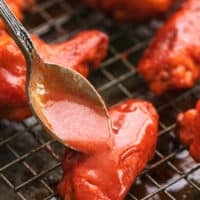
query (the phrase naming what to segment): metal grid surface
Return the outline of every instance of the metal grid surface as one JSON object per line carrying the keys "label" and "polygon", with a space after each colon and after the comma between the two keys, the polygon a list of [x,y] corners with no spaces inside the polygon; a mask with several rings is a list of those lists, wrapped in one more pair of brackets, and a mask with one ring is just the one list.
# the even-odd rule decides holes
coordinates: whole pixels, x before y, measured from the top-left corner
{"label": "metal grid surface", "polygon": [[[87,8],[81,5],[77,5],[74,0],[54,0],[48,1],[38,0],[36,5],[31,13],[27,14],[25,23],[31,32],[38,34],[45,40],[49,42],[62,41],[81,30],[91,28],[96,28],[104,31],[108,33],[111,39],[108,56],[99,69],[90,76],[90,80],[103,96],[109,106],[115,104],[128,98],[142,98],[151,101],[158,109],[160,115],[159,134],[159,139],[154,159],[148,165],[139,177],[131,189],[126,199],[131,200],[147,199],[158,200],[200,200],[200,164],[195,163],[185,148],[181,146],[175,135],[175,120],[177,113],[193,106],[200,95],[200,84],[197,84],[193,89],[184,91],[177,93],[168,93],[160,97],[156,97],[149,92],[144,82],[136,72],[136,64],[140,56],[152,35],[162,22],[156,21],[152,21],[148,24],[136,26],[119,24],[98,13],[88,12]],[[13,123],[6,121],[0,121],[0,199],[5,200],[35,200],[50,199],[55,200],[59,198],[55,192],[56,185],[62,176],[62,172],[59,160],[64,151],[64,147],[44,133],[41,127],[33,117],[20,123]]]}

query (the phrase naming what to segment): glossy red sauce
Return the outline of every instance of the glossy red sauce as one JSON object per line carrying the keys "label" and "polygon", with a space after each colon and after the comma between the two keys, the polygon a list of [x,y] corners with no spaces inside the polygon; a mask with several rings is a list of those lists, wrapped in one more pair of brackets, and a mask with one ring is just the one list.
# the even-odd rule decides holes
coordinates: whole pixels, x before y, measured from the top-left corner
{"label": "glossy red sauce", "polygon": [[[110,109],[109,111],[114,131],[112,133],[114,140],[111,148],[107,150],[102,149],[94,154],[85,155],[68,149],[67,150],[63,163],[64,176],[58,187],[58,191],[63,199],[84,200],[123,200],[127,194],[136,177],[145,166],[148,160],[152,158],[154,152],[157,139],[157,134],[158,116],[154,108],[151,104],[144,101],[133,100],[129,100]],[[99,134],[101,129],[101,124],[95,128]],[[104,134],[102,130],[101,134]]]}
{"label": "glossy red sauce", "polygon": [[70,91],[65,93],[57,91],[53,91],[49,92],[45,92],[41,98],[42,104],[42,109],[44,116],[45,120],[48,124],[48,128],[54,132],[58,138],[62,140],[66,145],[86,153],[93,153],[100,150],[104,149],[108,149],[111,145],[112,141],[108,121],[103,110],[99,107],[94,105],[93,103],[81,96],[73,95]]}

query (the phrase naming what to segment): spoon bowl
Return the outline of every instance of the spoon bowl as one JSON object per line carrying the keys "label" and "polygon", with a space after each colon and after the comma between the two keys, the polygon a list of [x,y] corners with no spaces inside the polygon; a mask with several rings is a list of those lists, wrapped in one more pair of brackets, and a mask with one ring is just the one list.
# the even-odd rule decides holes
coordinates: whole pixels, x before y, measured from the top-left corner
{"label": "spoon bowl", "polygon": [[[103,100],[92,85],[90,84],[88,80],[78,73],[68,68],[61,67],[53,64],[42,63],[38,64],[31,69],[28,91],[31,106],[33,111],[49,133],[58,140],[72,149],[86,153],[93,153],[101,149],[106,148],[111,146],[111,136],[109,116]],[[102,125],[101,130],[96,130],[100,123]],[[77,83],[72,85],[71,82]]]}
{"label": "spoon bowl", "polygon": [[[0,16],[5,23],[8,30],[22,51],[26,59],[27,65],[27,73],[26,88],[30,106],[32,109],[34,114],[52,136],[68,147],[86,153],[95,151],[99,148],[105,147],[106,148],[110,146],[111,128],[108,111],[102,98],[88,80],[78,73],[71,69],[53,64],[44,63],[39,56],[36,51],[28,33],[21,23],[16,18],[9,9],[3,0],[0,0]],[[96,130],[97,125],[101,124],[102,130]]]}

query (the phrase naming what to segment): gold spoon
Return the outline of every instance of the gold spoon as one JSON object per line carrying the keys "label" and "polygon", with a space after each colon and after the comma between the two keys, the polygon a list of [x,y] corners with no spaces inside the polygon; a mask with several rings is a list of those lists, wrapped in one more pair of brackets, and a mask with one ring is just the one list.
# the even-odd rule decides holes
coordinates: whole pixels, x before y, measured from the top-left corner
{"label": "gold spoon", "polygon": [[104,102],[102,98],[88,80],[86,79],[78,73],[68,68],[52,64],[44,63],[35,50],[33,43],[27,31],[12,13],[4,1],[0,0],[0,15],[3,21],[4,21],[9,32],[23,53],[27,63],[27,70],[26,89],[29,100],[30,107],[35,115],[51,135],[65,145],[76,150],[87,153],[94,152],[101,148],[106,147],[104,148],[110,147],[112,139],[111,138],[111,128],[108,112]]}

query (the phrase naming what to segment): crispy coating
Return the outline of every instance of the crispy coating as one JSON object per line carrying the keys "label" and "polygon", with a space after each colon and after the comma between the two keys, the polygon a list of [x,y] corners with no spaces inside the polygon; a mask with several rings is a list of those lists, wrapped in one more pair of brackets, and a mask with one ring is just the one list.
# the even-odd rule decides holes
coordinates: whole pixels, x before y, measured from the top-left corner
{"label": "crispy coating", "polygon": [[[64,176],[58,187],[58,191],[63,199],[84,200],[82,199],[93,200],[123,200],[127,194],[131,186],[139,174],[144,168],[148,160],[152,158],[155,149],[157,138],[157,132],[158,116],[152,104],[144,101],[136,100],[131,99],[110,109],[110,115],[113,127],[112,136],[113,134],[114,144],[110,149],[102,150],[93,154],[81,154],[71,150],[67,150],[63,162]],[[79,149],[78,145],[76,148]]]}
{"label": "crispy coating", "polygon": [[[25,60],[21,52],[15,43],[9,35],[5,31],[1,31],[0,34],[0,118],[4,118],[12,120],[21,120],[31,115],[26,96],[25,91],[26,71],[26,67]],[[86,77],[88,76],[90,70],[94,68],[98,67],[102,59],[106,56],[108,44],[108,37],[104,33],[94,30],[86,31],[79,34],[75,37],[63,43],[57,44],[47,44],[35,36],[32,36],[35,46],[39,54],[45,62],[54,64],[58,64],[62,66],[71,68],[77,71]]]}
{"label": "crispy coating", "polygon": [[182,143],[190,148],[190,153],[194,159],[198,162],[200,162],[200,100],[199,100],[196,105],[196,108],[192,109],[189,110],[184,113],[180,113],[177,118],[177,122],[179,127],[178,134],[179,137]]}
{"label": "crispy coating", "polygon": [[[23,14],[24,10],[28,10],[29,9],[33,6],[34,2],[34,0],[5,0],[5,1],[10,9],[12,10],[16,17],[20,20],[24,19],[23,18]],[[0,22],[0,29],[4,29],[5,27],[4,23],[1,20]]]}
{"label": "crispy coating", "polygon": [[159,95],[168,90],[174,89],[191,88],[199,78],[200,72],[200,34],[198,34],[200,31],[199,20],[200,22],[200,1],[194,0],[186,0],[182,7],[171,17],[157,33],[156,35],[145,52],[139,63],[138,68],[139,72],[149,84],[150,89],[155,93]]}
{"label": "crispy coating", "polygon": [[176,0],[141,0],[143,1],[137,0],[84,0],[86,4],[95,9],[102,10],[111,15],[115,18],[119,20],[123,20],[131,22],[136,22],[143,21],[161,14],[166,12]]}

